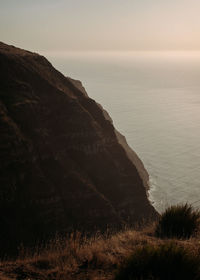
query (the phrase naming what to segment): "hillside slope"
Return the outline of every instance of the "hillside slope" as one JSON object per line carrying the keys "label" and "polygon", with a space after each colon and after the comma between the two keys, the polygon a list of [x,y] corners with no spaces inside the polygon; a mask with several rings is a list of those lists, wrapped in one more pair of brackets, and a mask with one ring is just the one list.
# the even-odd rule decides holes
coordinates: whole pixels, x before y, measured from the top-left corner
{"label": "hillside slope", "polygon": [[[54,240],[45,248],[40,248],[30,253],[22,251],[19,257],[14,261],[5,260],[0,263],[0,280],[19,280],[23,279],[36,280],[116,280],[115,276],[118,269],[127,262],[127,259],[136,254],[138,249],[145,248],[154,249],[158,251],[164,246],[168,248],[176,248],[176,252],[179,247],[186,251],[188,256],[192,259],[199,258],[199,253],[200,247],[199,236],[188,240],[168,239],[161,240],[153,235],[153,226],[139,231],[131,230],[131,229],[119,232],[113,235],[97,235],[92,238],[81,238],[80,234],[71,235],[70,238],[62,240]],[[166,265],[158,266],[159,259],[153,258],[148,267],[148,255],[146,251],[138,262],[138,267],[143,267],[140,273],[142,274],[149,270],[154,266],[159,270],[166,270]],[[171,258],[175,259],[172,253],[170,260],[168,255],[161,254],[161,259],[166,258],[167,268],[170,271],[174,266],[177,270],[178,275],[180,272],[180,261],[184,260],[184,255],[173,263]],[[168,279],[172,280],[183,279],[200,279],[200,271],[198,274],[198,278],[186,277],[179,278],[175,276],[171,278],[167,272],[165,277],[129,278],[132,279]],[[186,265],[181,267],[181,273],[187,271],[188,267],[186,262]],[[194,264],[190,268],[192,273],[195,267]],[[127,276],[124,280],[129,279]]]}
{"label": "hillside slope", "polygon": [[[115,130],[110,120],[105,117],[105,113],[97,103],[88,97],[80,82],[67,78],[57,71],[43,56],[0,43],[0,160],[0,231],[1,250],[11,250],[21,243],[30,244],[38,239],[50,237],[57,232],[64,232],[79,229],[86,231],[96,229],[105,229],[108,225],[116,228],[127,222],[134,223],[144,218],[155,217],[156,213],[148,201],[144,184],[144,180],[141,176],[117,138]],[[136,158],[140,165],[140,174],[145,171],[140,161]]]}

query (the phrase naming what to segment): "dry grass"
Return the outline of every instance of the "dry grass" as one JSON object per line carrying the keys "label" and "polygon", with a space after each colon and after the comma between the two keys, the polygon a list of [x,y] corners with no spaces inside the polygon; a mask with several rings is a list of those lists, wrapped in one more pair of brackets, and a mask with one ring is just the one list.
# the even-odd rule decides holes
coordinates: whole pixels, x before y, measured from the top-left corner
{"label": "dry grass", "polygon": [[[153,228],[149,227],[141,231],[131,230],[125,230],[119,233],[109,236],[108,234],[102,235],[98,233],[93,237],[91,238],[82,237],[80,233],[75,233],[66,239],[56,238],[43,248],[35,248],[34,253],[26,251],[22,247],[20,255],[17,260],[13,261],[5,260],[1,261],[0,266],[0,280],[20,280],[24,279],[35,280],[97,280],[109,280],[114,279],[115,272],[119,265],[123,264],[127,258],[133,253],[136,248],[146,245],[158,246],[168,241],[166,240],[159,239],[153,236]],[[198,237],[187,240],[173,240],[189,250],[194,254],[199,254],[200,250],[200,243]]]}

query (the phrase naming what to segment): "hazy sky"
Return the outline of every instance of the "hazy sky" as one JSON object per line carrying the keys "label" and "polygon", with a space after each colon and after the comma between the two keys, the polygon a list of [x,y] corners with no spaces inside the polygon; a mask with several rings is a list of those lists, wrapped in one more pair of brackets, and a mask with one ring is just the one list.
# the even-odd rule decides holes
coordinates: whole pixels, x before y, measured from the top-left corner
{"label": "hazy sky", "polygon": [[200,0],[0,0],[0,41],[37,51],[94,50],[200,50]]}

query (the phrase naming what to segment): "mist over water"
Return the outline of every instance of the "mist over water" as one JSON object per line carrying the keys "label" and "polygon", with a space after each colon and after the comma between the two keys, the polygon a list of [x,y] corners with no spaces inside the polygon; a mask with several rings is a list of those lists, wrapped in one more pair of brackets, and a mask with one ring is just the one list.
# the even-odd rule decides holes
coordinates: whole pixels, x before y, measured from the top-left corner
{"label": "mist over water", "polygon": [[67,76],[81,80],[90,97],[101,103],[111,116],[117,129],[125,136],[129,144],[137,153],[142,160],[150,176],[150,184],[149,199],[159,212],[171,204],[188,202],[200,208],[200,53],[196,52],[139,52],[113,53],[73,53],[45,54],[55,67]]}

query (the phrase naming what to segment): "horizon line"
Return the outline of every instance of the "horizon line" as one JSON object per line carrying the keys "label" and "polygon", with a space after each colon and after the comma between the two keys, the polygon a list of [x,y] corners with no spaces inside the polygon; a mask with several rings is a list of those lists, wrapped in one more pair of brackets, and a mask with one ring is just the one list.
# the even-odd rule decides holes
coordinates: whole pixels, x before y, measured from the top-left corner
{"label": "horizon line", "polygon": [[178,49],[172,50],[71,50],[67,49],[69,50],[39,50],[35,51],[46,55],[55,55],[74,54],[116,54],[126,54],[135,53],[148,54],[152,53],[153,54],[158,53],[179,54],[195,54],[200,53],[200,49],[196,50],[176,50]]}

